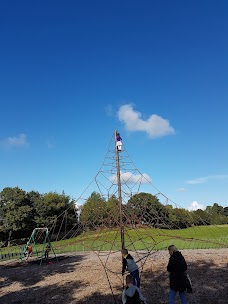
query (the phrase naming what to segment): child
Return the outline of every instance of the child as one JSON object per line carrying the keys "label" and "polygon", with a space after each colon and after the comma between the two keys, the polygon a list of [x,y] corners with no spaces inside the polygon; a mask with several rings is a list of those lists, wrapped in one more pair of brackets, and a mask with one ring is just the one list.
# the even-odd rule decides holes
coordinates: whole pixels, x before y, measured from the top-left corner
{"label": "child", "polygon": [[133,279],[131,275],[127,275],[126,278],[126,287],[123,291],[122,296],[122,300],[123,304],[128,304],[132,303],[137,304],[143,303],[146,304],[146,300],[143,295],[140,289],[134,285],[133,284]]}
{"label": "child", "polygon": [[123,276],[126,269],[127,267],[127,269],[131,275],[133,279],[133,285],[136,285],[139,289],[140,287],[140,282],[139,271],[138,267],[133,258],[129,253],[128,255],[128,250],[124,248],[121,252],[122,252],[122,258],[123,256],[122,265],[122,276]]}
{"label": "child", "polygon": [[45,252],[45,259],[48,259],[49,255],[50,250],[51,252],[51,248],[50,244],[47,244]]}
{"label": "child", "polygon": [[117,151],[121,151],[122,149],[122,138],[121,138],[119,133],[117,133],[116,136],[116,143]]}
{"label": "child", "polygon": [[30,256],[31,258],[33,251],[32,245],[30,244],[28,244],[27,249],[25,255],[27,255],[26,261]]}

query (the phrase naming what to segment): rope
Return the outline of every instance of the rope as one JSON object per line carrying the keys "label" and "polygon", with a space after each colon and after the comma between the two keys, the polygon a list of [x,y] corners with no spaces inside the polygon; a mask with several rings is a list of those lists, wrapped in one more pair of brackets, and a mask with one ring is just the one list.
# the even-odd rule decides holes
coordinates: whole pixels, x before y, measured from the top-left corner
{"label": "rope", "polygon": [[[174,239],[183,242],[184,248],[189,246],[198,247],[208,246],[208,244],[220,247],[227,247],[227,239],[217,240],[216,234],[212,228],[207,226],[206,232],[203,227],[197,226],[187,230],[180,229],[177,223],[171,221],[163,212],[162,207],[150,206],[139,205],[137,210],[128,207],[127,203],[134,194],[138,194],[144,181],[146,181],[156,192],[155,196],[164,200],[166,205],[169,203],[177,209],[181,207],[157,188],[136,166],[124,146],[119,156],[121,175],[121,181],[123,207],[123,219],[125,234],[128,246],[133,249],[137,257],[136,261],[139,265],[140,272],[143,273],[145,265],[150,257],[158,252],[158,248],[163,249],[167,248],[166,244]],[[94,213],[93,219],[85,223],[77,222],[73,226],[61,239],[62,240],[70,236],[69,240],[76,236],[88,226],[96,232],[90,234],[90,240],[82,237],[77,240],[73,240],[65,244],[60,244],[55,247],[60,249],[72,245],[83,244],[83,249],[91,251],[96,254],[104,270],[114,302],[117,303],[114,294],[109,275],[114,273],[123,287],[123,277],[117,272],[109,268],[108,264],[112,254],[119,252],[119,250],[115,250],[120,244],[120,237],[119,230],[120,220],[118,215],[114,214],[108,214],[106,218]],[[76,200],[77,203],[88,201],[84,197],[88,190],[94,183],[102,198],[111,198],[112,195],[117,196],[118,191],[117,187],[116,168],[115,153],[112,135],[106,154],[100,167],[97,173],[92,180]],[[58,240],[65,219],[66,226],[67,224],[67,211],[73,207],[75,212],[75,217],[77,221],[77,213],[75,209],[75,201],[73,200],[64,211],[55,218],[50,224],[49,231],[54,235],[57,224],[61,222],[58,229],[56,240]],[[213,238],[208,241],[207,237],[208,230]],[[167,229],[154,228],[157,225],[161,225]],[[222,231],[226,231],[223,227],[215,226]],[[207,225],[206,221],[199,217],[203,224]],[[139,243],[145,252],[140,252]],[[113,212],[118,210],[118,206],[115,207]],[[201,239],[197,234],[199,231],[201,235]],[[195,219],[191,217],[193,224]],[[105,253],[102,251],[107,248]],[[95,221],[98,220],[98,225]]]}

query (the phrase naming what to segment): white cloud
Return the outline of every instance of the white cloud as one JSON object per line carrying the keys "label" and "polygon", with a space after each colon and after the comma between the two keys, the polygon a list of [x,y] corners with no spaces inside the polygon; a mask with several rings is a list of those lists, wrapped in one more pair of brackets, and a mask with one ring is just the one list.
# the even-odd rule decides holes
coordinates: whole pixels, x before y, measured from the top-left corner
{"label": "white cloud", "polygon": [[124,123],[127,130],[130,131],[142,131],[146,132],[149,136],[151,138],[155,138],[171,134],[175,134],[175,131],[173,127],[171,127],[169,121],[155,114],[151,115],[147,120],[143,120],[141,117],[141,113],[136,111],[134,111],[133,106],[130,104],[126,104],[122,106],[121,106],[118,111],[118,117],[120,121]]}
{"label": "white cloud", "polygon": [[199,209],[204,210],[205,210],[206,207],[202,204],[198,203],[197,201],[193,201],[188,208],[189,211],[195,211]]}
{"label": "white cloud", "polygon": [[217,175],[212,175],[204,177],[197,178],[190,180],[186,181],[187,184],[193,184],[191,185],[197,184],[206,183],[210,180],[220,180],[227,179],[228,177],[228,175],[225,175],[219,174]]}
{"label": "white cloud", "polygon": [[[134,174],[131,172],[120,172],[120,175],[121,183],[126,184],[137,184],[135,183],[147,184],[152,182],[151,178],[146,173],[140,174]],[[116,184],[117,182],[117,177],[116,175],[112,175],[109,179],[112,183]]]}
{"label": "white cloud", "polygon": [[25,147],[28,146],[27,138],[25,134],[22,133],[17,136],[9,137],[5,139],[0,142],[1,147],[6,148],[6,149],[9,148]]}
{"label": "white cloud", "polygon": [[184,188],[177,188],[176,191],[179,192],[186,192],[188,190]]}

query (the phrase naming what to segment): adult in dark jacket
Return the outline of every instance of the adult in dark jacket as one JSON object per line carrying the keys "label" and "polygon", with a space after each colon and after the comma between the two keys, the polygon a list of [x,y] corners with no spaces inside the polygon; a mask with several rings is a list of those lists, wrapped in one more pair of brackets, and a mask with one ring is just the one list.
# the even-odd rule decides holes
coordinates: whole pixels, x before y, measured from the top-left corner
{"label": "adult in dark jacket", "polygon": [[180,251],[178,251],[176,247],[174,245],[170,245],[168,248],[170,256],[169,262],[167,268],[167,270],[170,274],[170,285],[169,300],[169,304],[174,304],[175,302],[175,297],[177,292],[179,292],[180,299],[182,304],[187,304],[186,296],[185,292],[186,288],[186,275],[185,273],[187,269],[187,265],[185,260],[183,256]]}

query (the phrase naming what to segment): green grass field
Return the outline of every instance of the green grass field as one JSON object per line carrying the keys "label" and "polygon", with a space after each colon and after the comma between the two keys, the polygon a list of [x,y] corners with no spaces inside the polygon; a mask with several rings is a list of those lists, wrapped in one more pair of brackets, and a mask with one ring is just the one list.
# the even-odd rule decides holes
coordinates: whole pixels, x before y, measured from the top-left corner
{"label": "green grass field", "polygon": [[[202,226],[192,227],[184,229],[170,230],[143,227],[135,229],[125,228],[125,247],[131,250],[162,250],[167,249],[168,245],[175,244],[178,249],[196,249],[219,248],[224,248],[228,247],[228,225],[223,225],[219,226]],[[81,235],[71,239],[52,242],[52,245],[56,254],[81,251],[118,251],[121,247],[121,242],[119,229],[106,230],[100,230],[82,233]],[[21,250],[19,245],[0,249],[1,260],[19,258]],[[45,249],[43,244],[38,244],[32,248],[35,255],[36,251],[40,255]]]}
{"label": "green grass field", "polygon": [[[125,247],[131,250],[158,250],[167,249],[168,245],[175,244],[180,249],[194,249],[217,248],[221,248],[228,247],[228,225],[221,226],[205,226],[191,227],[186,229],[170,230],[148,228],[130,229],[125,229]],[[101,251],[114,250],[119,250],[121,247],[121,243],[119,230],[105,230],[101,231],[97,231],[92,233],[85,233],[78,237],[73,239],[56,242],[53,243],[54,248],[61,253],[62,252],[101,250]]]}

